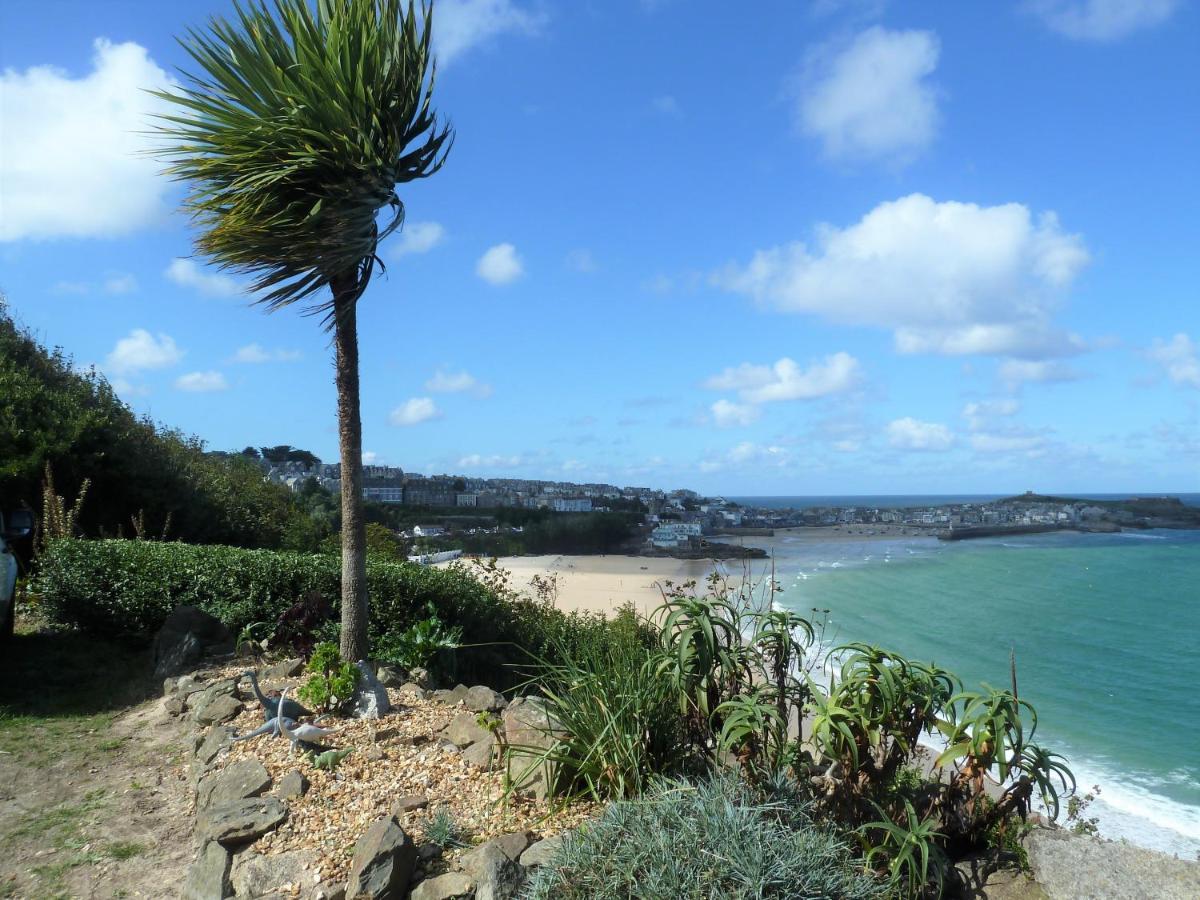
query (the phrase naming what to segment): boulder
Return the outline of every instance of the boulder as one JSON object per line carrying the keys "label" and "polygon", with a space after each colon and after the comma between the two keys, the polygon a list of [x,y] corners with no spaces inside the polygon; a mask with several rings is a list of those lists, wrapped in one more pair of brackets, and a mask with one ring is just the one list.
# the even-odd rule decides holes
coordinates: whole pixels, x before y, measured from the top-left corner
{"label": "boulder", "polygon": [[421,881],[412,891],[410,895],[411,900],[456,900],[473,897],[474,883],[468,876],[458,872],[452,872]]}
{"label": "boulder", "polygon": [[218,695],[208,701],[196,706],[193,713],[193,719],[198,725],[205,726],[223,723],[231,720],[241,713],[243,706],[242,702],[234,697],[227,695]]}
{"label": "boulder", "polygon": [[548,864],[561,846],[565,838],[565,834],[558,834],[544,839],[530,845],[521,855],[519,859],[520,863],[527,868],[535,867]]}
{"label": "boulder", "polygon": [[521,865],[510,858],[495,842],[489,841],[466,854],[461,861],[461,870],[476,883],[475,900],[508,900],[517,896],[525,882],[525,870]]}
{"label": "boulder", "polygon": [[318,859],[315,853],[303,849],[267,855],[251,852],[238,854],[234,859],[231,871],[232,886],[238,897],[258,898],[276,892],[284,893],[289,888],[306,887],[313,884]]}
{"label": "boulder", "polygon": [[309,781],[299,770],[293,770],[285,775],[280,779],[275,791],[276,796],[285,799],[299,798],[306,794],[310,785]]}
{"label": "boulder", "polygon": [[222,750],[230,746],[233,733],[230,728],[223,726],[211,728],[206,734],[198,735],[193,747],[194,764],[201,769],[211,764]]}
{"label": "boulder", "polygon": [[189,867],[181,892],[182,900],[224,900],[233,894],[230,875],[231,869],[231,854],[222,846],[213,840],[204,844],[194,863]]}
{"label": "boulder", "polygon": [[410,671],[409,676],[410,681],[425,689],[430,689],[433,684],[432,679],[428,670],[422,667],[415,667]]}
{"label": "boulder", "polygon": [[463,701],[467,708],[475,712],[498,711],[506,705],[506,701],[503,695],[489,687],[480,685],[470,688],[463,697]]}
{"label": "boulder", "polygon": [[398,817],[402,814],[426,808],[429,803],[428,798],[423,795],[406,795],[397,799],[393,804],[391,808],[391,814]]}
{"label": "boulder", "polygon": [[462,751],[461,756],[472,767],[486,771],[491,771],[495,762],[494,743],[490,738],[482,740],[472,744]]}
{"label": "boulder", "polygon": [[262,671],[261,677],[263,681],[291,678],[301,673],[304,668],[304,660],[300,658],[290,658],[265,667]]}
{"label": "boulder", "polygon": [[533,842],[533,833],[525,830],[500,836],[488,842],[495,845],[513,861],[519,861],[526,850]]}
{"label": "boulder", "polygon": [[368,898],[372,900],[401,900],[406,894],[416,864],[417,852],[413,842],[400,825],[395,816],[389,816],[375,821],[357,843],[350,871],[347,887],[347,899]]}
{"label": "boulder", "polygon": [[178,696],[167,696],[162,703],[162,707],[165,714],[172,716],[180,716],[185,710],[185,704]]}
{"label": "boulder", "polygon": [[195,664],[204,653],[229,649],[232,644],[232,636],[220,621],[196,607],[187,605],[178,607],[168,615],[153,641],[153,656],[156,677],[161,678],[180,674]]}
{"label": "boulder", "polygon": [[492,734],[477,723],[475,714],[468,712],[462,712],[454,718],[446,728],[443,733],[447,739],[460,748],[464,748],[481,741],[493,741]]}
{"label": "boulder", "polygon": [[216,841],[228,847],[249,843],[278,826],[287,817],[287,808],[278,798],[264,797],[243,800],[217,807],[210,807],[201,813],[197,821],[197,833],[202,840]]}
{"label": "boulder", "polygon": [[327,881],[319,883],[313,890],[309,900],[345,900],[346,894],[346,889],[344,884]]}
{"label": "boulder", "polygon": [[438,702],[448,705],[453,705],[457,704],[464,699],[469,689],[467,686],[460,684],[451,690],[438,690],[433,692],[433,699]]}
{"label": "boulder", "polygon": [[369,718],[376,719],[388,714],[391,710],[390,701],[386,690],[377,679],[369,664],[365,661],[360,661],[356,663],[360,673],[355,695],[354,716],[358,718]]}
{"label": "boulder", "polygon": [[397,687],[403,684],[407,681],[407,674],[403,670],[396,666],[387,664],[380,664],[376,667],[375,674],[379,683],[385,687]]}
{"label": "boulder", "polygon": [[415,698],[422,701],[428,700],[431,692],[415,682],[410,682],[405,683],[399,687],[398,691],[403,696]]}
{"label": "boulder", "polygon": [[1035,828],[1024,841],[1035,879],[1051,900],[1063,900],[1067,898],[1102,897],[1108,900],[1139,900],[1152,897],[1156,900],[1194,900],[1200,896],[1200,862],[1186,861],[1125,843],[1072,834],[1060,828]]}
{"label": "boulder", "polygon": [[257,797],[270,787],[272,779],[263,765],[256,759],[240,759],[229,765],[219,772],[213,772],[202,779],[198,785],[197,798],[197,809],[205,809],[211,807],[225,806],[241,800]]}
{"label": "boulder", "polygon": [[539,799],[545,799],[553,782],[553,770],[550,763],[539,761],[540,752],[553,746],[556,727],[550,716],[544,701],[539,698],[522,697],[512,701],[502,713],[508,756],[510,775],[514,781],[514,787],[519,790],[531,792]]}

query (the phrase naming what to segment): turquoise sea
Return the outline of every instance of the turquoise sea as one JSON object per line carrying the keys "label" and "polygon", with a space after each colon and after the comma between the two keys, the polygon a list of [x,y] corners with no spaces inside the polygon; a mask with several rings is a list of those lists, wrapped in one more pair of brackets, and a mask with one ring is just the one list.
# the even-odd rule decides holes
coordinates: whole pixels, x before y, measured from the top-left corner
{"label": "turquoise sea", "polygon": [[1106,535],[1050,534],[946,543],[923,537],[870,542],[818,543],[784,538],[774,546],[776,577],[784,588],[776,602],[806,614],[814,608],[829,608],[829,644],[862,639],[956,671],[970,687],[984,681],[1002,688],[1009,683],[1009,651],[1015,651],[1020,695],[1039,709],[1039,742],[1068,756],[1081,788],[1100,787],[1102,793],[1089,814],[1099,816],[1101,833],[1194,859],[1200,851],[1200,532],[1157,530]]}

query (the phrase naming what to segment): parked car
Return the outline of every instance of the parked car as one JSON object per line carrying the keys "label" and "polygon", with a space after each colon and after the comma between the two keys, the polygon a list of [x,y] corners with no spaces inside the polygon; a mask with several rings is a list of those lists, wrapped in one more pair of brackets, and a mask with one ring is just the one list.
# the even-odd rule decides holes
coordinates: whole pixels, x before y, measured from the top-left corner
{"label": "parked car", "polygon": [[33,518],[31,512],[24,510],[5,512],[0,511],[0,640],[7,640],[13,633],[15,614],[15,585],[20,566],[11,543],[26,538],[33,532]]}

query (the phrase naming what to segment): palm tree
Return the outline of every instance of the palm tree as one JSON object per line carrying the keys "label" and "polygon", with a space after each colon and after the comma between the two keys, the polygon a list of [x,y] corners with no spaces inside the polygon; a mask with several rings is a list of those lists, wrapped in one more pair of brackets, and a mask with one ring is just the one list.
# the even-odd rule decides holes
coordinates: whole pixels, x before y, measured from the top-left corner
{"label": "palm tree", "polygon": [[368,657],[368,607],[362,491],[361,431],[356,306],[380,261],[376,251],[381,241],[403,224],[404,208],[395,186],[434,174],[444,163],[454,137],[448,124],[439,123],[431,105],[435,68],[430,49],[433,2],[418,9],[407,0],[275,0],[274,14],[259,0],[236,4],[232,21],[213,17],[205,30],[191,29],[181,43],[200,71],[185,73],[182,87],[156,94],[174,106],[156,126],[165,143],[153,151],[169,161],[168,174],[190,186],[185,205],[198,229],[196,250],[222,268],[252,276],[255,300],[270,312],[301,302],[334,334],[341,468],[342,546],[342,657],[353,661]]}

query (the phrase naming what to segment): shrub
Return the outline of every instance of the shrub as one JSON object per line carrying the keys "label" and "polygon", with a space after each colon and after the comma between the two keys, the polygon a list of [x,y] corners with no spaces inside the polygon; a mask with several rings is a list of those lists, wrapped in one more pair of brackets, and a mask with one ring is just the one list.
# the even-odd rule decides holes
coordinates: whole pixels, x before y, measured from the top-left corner
{"label": "shrub", "polygon": [[815,826],[785,801],[755,794],[732,778],[716,778],[693,785],[683,781],[661,781],[643,799],[613,803],[596,822],[568,836],[550,862],[537,870],[523,896],[528,900],[615,900],[635,897],[647,900],[676,900],[680,898],[838,898],[842,900],[883,897],[883,884],[856,868],[844,842]]}
{"label": "shrub", "polygon": [[359,671],[353,664],[342,659],[335,644],[323,643],[316,647],[306,669],[310,676],[298,693],[300,699],[320,707],[323,712],[330,712],[344,705],[351,699],[357,685]]}

